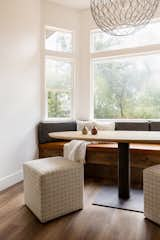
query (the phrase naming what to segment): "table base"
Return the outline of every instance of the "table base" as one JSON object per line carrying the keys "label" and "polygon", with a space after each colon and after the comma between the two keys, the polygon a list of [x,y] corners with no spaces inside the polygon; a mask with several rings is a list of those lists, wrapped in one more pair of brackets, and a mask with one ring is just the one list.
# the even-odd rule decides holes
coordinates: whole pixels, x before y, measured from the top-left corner
{"label": "table base", "polygon": [[104,186],[97,195],[95,200],[92,205],[96,205],[106,207],[121,209],[131,211],[139,212],[143,213],[144,211],[144,202],[143,191],[141,190],[132,190],[131,188],[130,197],[129,199],[122,199],[118,198],[118,190],[116,187]]}

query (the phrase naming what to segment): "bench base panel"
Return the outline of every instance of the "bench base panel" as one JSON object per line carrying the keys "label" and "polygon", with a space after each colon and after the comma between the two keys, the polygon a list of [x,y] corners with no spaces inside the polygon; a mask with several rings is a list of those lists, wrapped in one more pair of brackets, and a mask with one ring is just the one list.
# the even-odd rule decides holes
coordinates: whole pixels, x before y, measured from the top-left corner
{"label": "bench base panel", "polygon": [[[105,144],[94,144],[88,145],[87,150],[86,156],[85,175],[86,177],[99,178],[103,178],[110,184],[117,184],[118,181],[117,176],[117,161],[118,151],[117,144],[113,143],[109,143]],[[131,187],[142,188],[143,186],[143,169],[160,163],[160,145],[142,144],[131,144],[130,147],[131,171]],[[63,147],[66,142],[52,142],[54,143],[39,144],[39,157],[42,158],[59,156],[63,156]]]}

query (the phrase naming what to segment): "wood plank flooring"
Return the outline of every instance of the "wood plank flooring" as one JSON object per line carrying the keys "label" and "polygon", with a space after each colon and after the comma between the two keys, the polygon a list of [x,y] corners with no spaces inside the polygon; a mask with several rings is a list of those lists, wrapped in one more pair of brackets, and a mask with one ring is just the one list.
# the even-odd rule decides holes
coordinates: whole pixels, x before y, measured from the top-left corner
{"label": "wood plank flooring", "polygon": [[23,183],[18,184],[11,188],[0,193],[0,240],[76,240],[160,240],[160,227],[144,218],[143,214],[121,210],[95,206],[91,204],[102,183],[92,180],[87,180],[85,183],[85,206],[84,210],[76,212],[61,218],[57,219],[46,224],[41,224],[28,209],[24,206],[23,195]]}

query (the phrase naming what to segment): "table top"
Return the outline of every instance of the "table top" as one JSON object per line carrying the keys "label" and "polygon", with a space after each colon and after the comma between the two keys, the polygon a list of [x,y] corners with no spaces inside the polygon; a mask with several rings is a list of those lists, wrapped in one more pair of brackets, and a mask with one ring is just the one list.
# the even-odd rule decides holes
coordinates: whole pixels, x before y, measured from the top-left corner
{"label": "table top", "polygon": [[109,142],[128,143],[155,143],[160,144],[160,132],[158,131],[98,131],[98,134],[96,135],[91,135],[91,133],[86,134],[88,135],[83,135],[81,131],[67,131],[63,132],[57,132],[49,133],[49,135],[51,138],[67,140],[77,140],[96,141],[105,141]]}

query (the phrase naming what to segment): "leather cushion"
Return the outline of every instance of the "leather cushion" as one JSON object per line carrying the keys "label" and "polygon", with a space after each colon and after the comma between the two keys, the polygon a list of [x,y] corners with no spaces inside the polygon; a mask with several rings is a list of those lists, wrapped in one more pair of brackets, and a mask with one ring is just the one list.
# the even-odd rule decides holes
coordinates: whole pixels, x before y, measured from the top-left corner
{"label": "leather cushion", "polygon": [[115,125],[115,130],[130,131],[149,131],[149,122],[145,121],[143,122],[116,122]]}
{"label": "leather cushion", "polygon": [[44,123],[40,123],[38,127],[38,140],[39,144],[41,144],[45,143],[61,141],[62,140],[57,140],[49,137],[48,134],[48,133],[53,132],[70,131],[75,131],[77,130],[77,126],[76,121],[70,121],[68,122],[60,122]]}
{"label": "leather cushion", "polygon": [[150,122],[150,131],[160,131],[160,122],[156,121],[154,122]]}

